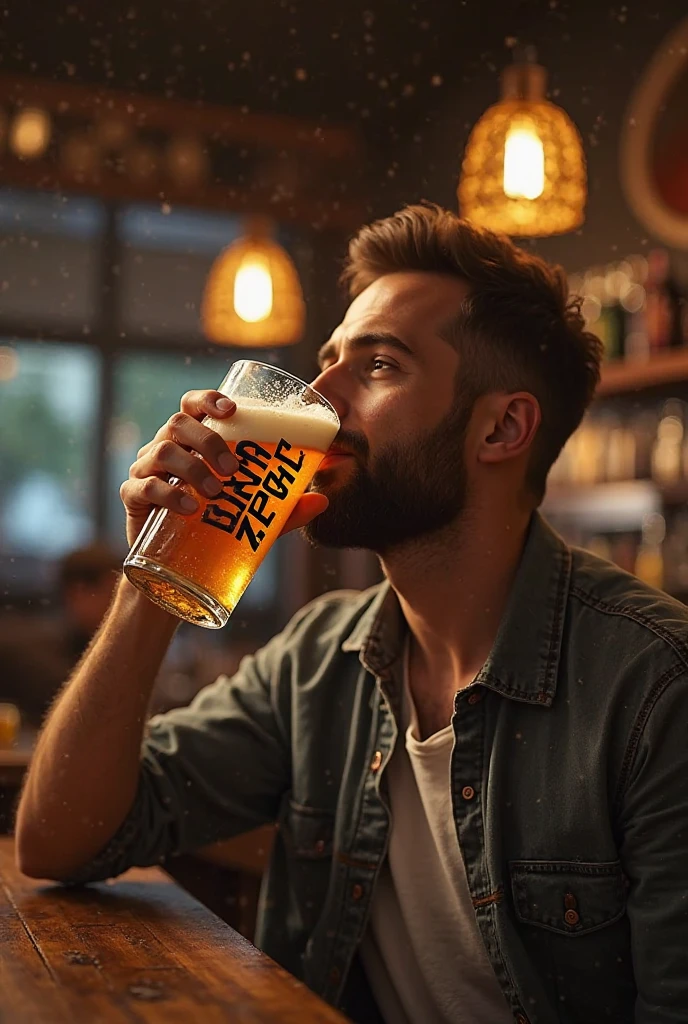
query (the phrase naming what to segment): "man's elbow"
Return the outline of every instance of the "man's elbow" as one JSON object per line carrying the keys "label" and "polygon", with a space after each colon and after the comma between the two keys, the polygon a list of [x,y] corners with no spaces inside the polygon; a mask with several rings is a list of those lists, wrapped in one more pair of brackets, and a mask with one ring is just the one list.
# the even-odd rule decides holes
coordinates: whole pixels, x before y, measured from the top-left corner
{"label": "man's elbow", "polygon": [[55,881],[63,881],[59,871],[56,871],[55,866],[50,864],[33,853],[25,850],[17,848],[15,856],[16,864],[19,871],[26,876],[37,879],[43,879]]}
{"label": "man's elbow", "polygon": [[62,882],[67,880],[76,873],[77,865],[61,863],[58,858],[51,854],[49,841],[45,836],[37,837],[27,834],[27,828],[18,827],[15,836],[15,859],[17,867],[22,874],[32,878]]}

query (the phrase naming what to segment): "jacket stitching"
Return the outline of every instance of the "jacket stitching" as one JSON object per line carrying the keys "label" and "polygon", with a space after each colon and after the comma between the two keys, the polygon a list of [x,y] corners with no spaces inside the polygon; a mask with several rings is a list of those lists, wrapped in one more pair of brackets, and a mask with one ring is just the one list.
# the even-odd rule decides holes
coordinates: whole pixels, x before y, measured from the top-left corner
{"label": "jacket stitching", "polygon": [[545,671],[545,685],[549,695],[555,689],[558,670],[559,657],[563,628],[563,620],[566,601],[566,594],[569,588],[570,582],[572,560],[571,551],[567,548],[562,552],[561,563],[555,600],[555,613]]}
{"label": "jacket stitching", "polygon": [[660,639],[669,645],[682,660],[684,668],[688,668],[688,646],[678,641],[674,635],[659,624],[632,607],[612,605],[605,601],[594,596],[576,585],[571,585],[571,593],[591,607],[608,614],[628,618],[651,631]]}
{"label": "jacket stitching", "polygon": [[603,862],[559,861],[513,860],[509,862],[509,868],[513,871],[517,871],[524,874],[573,874],[582,876],[602,877],[606,878],[623,873],[620,860]]}
{"label": "jacket stitching", "polygon": [[493,688],[503,696],[510,697],[528,702],[539,704],[549,703],[551,698],[551,693],[543,691],[535,693],[535,692],[514,687],[504,683],[501,678],[489,672],[480,672],[474,682],[488,685],[491,684]]}
{"label": "jacket stitching", "polygon": [[581,588],[573,585],[570,592],[591,607],[608,614],[625,617],[648,629],[661,640],[671,647],[681,660],[682,664],[668,668],[656,683],[640,709],[631,733],[622,764],[613,804],[613,816],[619,815],[624,794],[627,787],[640,740],[652,710],[668,685],[688,668],[688,647],[680,643],[670,632],[630,606],[615,606],[595,597]]}
{"label": "jacket stitching", "polygon": [[[494,913],[488,913],[486,922],[491,931],[492,945],[504,978],[510,989],[512,1008],[519,1005],[519,992],[509,964],[499,937]],[[471,897],[474,910],[484,906],[497,905],[502,902],[504,895],[503,887],[499,886],[494,892]],[[487,773],[488,749],[485,740],[487,726],[484,714],[480,720],[480,777],[485,778]],[[479,812],[480,829],[483,848],[485,847],[485,812],[482,805]],[[455,795],[452,794],[452,809],[455,821],[457,820]],[[489,874],[489,865],[486,860],[485,866]]]}
{"label": "jacket stitching", "polygon": [[[337,851],[335,858],[342,866],[346,874],[341,886],[341,895],[336,905],[336,920],[341,923],[347,901],[347,892],[348,872],[349,868],[371,867],[363,862],[357,862],[342,851]],[[380,725],[380,708],[378,703],[370,737],[366,763],[368,765],[370,751],[377,741]],[[359,833],[361,820],[366,800],[366,790],[365,785],[361,789],[353,833],[356,837]],[[324,976],[328,977],[339,949],[338,942],[332,942],[330,954],[325,966]],[[345,979],[341,977],[338,993],[341,992]],[[371,674],[369,669],[364,666],[367,675]],[[377,682],[373,687],[374,693],[377,688]]]}
{"label": "jacket stitching", "polygon": [[614,812],[615,816],[620,814],[622,800],[629,782],[631,770],[636,757],[641,737],[651,713],[660,698],[670,683],[676,678],[684,673],[684,666],[674,666],[666,671],[655,684],[640,710],[633,728],[622,764],[614,800]]}

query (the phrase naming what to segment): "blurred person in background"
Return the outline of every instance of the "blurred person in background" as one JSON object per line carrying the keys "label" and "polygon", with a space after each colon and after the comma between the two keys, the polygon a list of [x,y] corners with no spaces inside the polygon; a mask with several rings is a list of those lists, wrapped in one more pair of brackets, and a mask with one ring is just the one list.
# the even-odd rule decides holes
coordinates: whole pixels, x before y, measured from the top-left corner
{"label": "blurred person in background", "polygon": [[96,543],[71,551],[58,563],[56,585],[57,597],[55,610],[45,614],[10,614],[0,619],[0,700],[16,704],[26,724],[38,726],[57,693],[87,647],[110,605],[121,570],[122,559],[105,543]]}
{"label": "blurred person in background", "polygon": [[[0,702],[10,702],[18,706],[24,724],[34,728],[38,727],[54,698],[86,649],[109,607],[121,572],[122,558],[104,543],[95,543],[71,552],[58,562],[56,577],[56,608],[48,613],[12,613],[0,618]],[[187,704],[210,677],[227,668],[228,653],[196,630],[183,624],[176,632],[157,677],[149,708],[152,714]],[[239,655],[234,649],[229,659],[238,665]]]}

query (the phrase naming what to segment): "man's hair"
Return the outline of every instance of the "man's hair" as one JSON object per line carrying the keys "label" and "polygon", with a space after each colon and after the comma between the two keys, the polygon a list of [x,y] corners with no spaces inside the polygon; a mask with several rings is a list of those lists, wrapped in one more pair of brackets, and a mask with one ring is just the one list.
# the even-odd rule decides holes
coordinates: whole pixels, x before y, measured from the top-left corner
{"label": "man's hair", "polygon": [[602,342],[585,329],[579,299],[569,299],[566,272],[515,246],[508,237],[478,228],[435,204],[408,206],[392,216],[363,227],[351,241],[342,279],[353,299],[378,278],[397,271],[420,271],[449,274],[466,282],[470,291],[456,319],[448,326],[447,337],[461,355],[459,374],[461,392],[473,400],[490,391],[528,391],[538,399],[543,420],[533,445],[526,481],[539,503],[544,494],[547,474],[567,440],[579,425],[599,382]]}

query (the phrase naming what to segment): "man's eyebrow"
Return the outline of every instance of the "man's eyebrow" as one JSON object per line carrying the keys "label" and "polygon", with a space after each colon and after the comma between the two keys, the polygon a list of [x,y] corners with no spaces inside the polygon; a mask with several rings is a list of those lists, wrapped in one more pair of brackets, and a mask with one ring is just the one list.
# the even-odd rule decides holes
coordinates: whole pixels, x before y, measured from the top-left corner
{"label": "man's eyebrow", "polygon": [[[345,343],[348,351],[355,352],[381,345],[394,349],[415,360],[417,357],[411,348],[392,333],[384,332],[369,332],[352,338]],[[317,355],[318,365],[322,366],[327,359],[336,357],[338,348],[337,343],[329,339],[320,349]]]}

